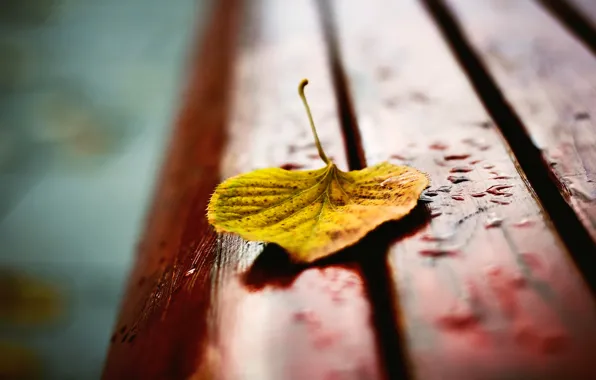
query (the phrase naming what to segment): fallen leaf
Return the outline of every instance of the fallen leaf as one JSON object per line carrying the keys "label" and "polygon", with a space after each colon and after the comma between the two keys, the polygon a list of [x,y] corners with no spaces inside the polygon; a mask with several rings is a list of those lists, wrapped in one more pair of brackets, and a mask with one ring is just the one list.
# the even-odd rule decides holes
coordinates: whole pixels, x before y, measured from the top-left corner
{"label": "fallen leaf", "polygon": [[429,182],[425,174],[411,167],[394,165],[386,162],[360,170],[343,172],[326,156],[321,146],[304,93],[307,79],[300,83],[299,92],[306,109],[320,157],[327,165],[319,170],[290,171],[279,168],[262,169],[230,178],[218,185],[209,202],[207,215],[209,221],[218,232],[230,232],[238,234],[245,239],[275,243],[286,249],[293,260],[299,262],[310,262],[329,255],[358,241],[374,228],[386,221],[400,219],[414,208],[422,191],[428,186]]}

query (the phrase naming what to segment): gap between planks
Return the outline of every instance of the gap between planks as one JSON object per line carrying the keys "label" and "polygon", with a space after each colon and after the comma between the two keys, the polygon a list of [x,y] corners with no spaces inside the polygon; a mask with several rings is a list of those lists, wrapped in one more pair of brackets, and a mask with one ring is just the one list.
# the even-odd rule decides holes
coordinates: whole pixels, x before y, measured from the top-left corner
{"label": "gap between planks", "polygon": [[592,53],[596,55],[596,30],[591,22],[576,5],[566,0],[535,0],[541,4],[556,18],[592,52]]}
{"label": "gap between planks", "polygon": [[563,187],[552,173],[540,150],[533,142],[520,117],[507,101],[477,53],[470,43],[462,30],[459,21],[449,7],[441,0],[420,0],[435,21],[461,67],[471,81],[475,91],[488,112],[495,121],[499,130],[508,143],[522,171],[529,186],[534,192],[544,210],[570,252],[572,257],[590,288],[592,294],[596,294],[596,276],[594,271],[596,267],[596,244],[584,227],[575,212],[562,196],[561,191]]}
{"label": "gap between planks", "polygon": [[[377,342],[387,379],[404,379],[409,378],[405,353],[402,347],[404,340],[401,334],[402,326],[398,326],[400,311],[400,305],[397,293],[392,283],[391,269],[387,259],[387,253],[395,232],[390,229],[407,230],[409,224],[417,224],[423,219],[423,212],[419,206],[412,215],[400,223],[389,223],[375,231],[368,237],[349,250],[356,249],[369,251],[367,255],[358,254],[358,261],[367,291],[367,295],[372,308],[372,315],[377,337]],[[338,113],[345,142],[346,153],[350,170],[357,170],[367,167],[366,158],[350,92],[346,77],[345,69],[340,56],[336,22],[330,2],[325,0],[317,0],[317,8],[326,46],[338,109]]]}

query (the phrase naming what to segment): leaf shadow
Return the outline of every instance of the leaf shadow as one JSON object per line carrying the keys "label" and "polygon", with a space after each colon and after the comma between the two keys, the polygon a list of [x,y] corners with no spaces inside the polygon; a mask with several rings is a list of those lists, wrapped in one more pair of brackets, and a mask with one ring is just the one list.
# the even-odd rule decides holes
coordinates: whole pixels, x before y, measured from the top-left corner
{"label": "leaf shadow", "polygon": [[304,264],[293,262],[285,250],[277,244],[267,244],[263,250],[246,272],[241,275],[241,281],[246,288],[251,291],[258,291],[269,286],[275,288],[285,288],[290,287],[302,271],[309,268],[324,268],[332,266],[342,267],[360,272],[369,266],[371,262],[377,262],[384,259],[387,255],[389,246],[393,243],[413,235],[426,226],[431,218],[429,211],[421,202],[405,217],[398,221],[392,221],[384,223],[372,231],[357,243],[325,258],[318,260],[311,264]]}

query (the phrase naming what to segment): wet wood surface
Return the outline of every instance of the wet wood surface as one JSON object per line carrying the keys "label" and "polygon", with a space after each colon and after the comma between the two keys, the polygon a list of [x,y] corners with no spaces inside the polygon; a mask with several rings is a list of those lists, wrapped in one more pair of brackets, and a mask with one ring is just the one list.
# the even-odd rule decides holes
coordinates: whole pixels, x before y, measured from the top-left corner
{"label": "wet wood surface", "polygon": [[507,99],[521,118],[536,144],[542,151],[560,185],[562,193],[578,214],[587,230],[596,239],[596,140],[593,117],[589,114],[596,104],[593,92],[595,83],[596,60],[589,50],[534,1],[529,0],[504,2],[496,1],[482,1],[454,0],[448,2],[460,19],[470,41],[480,54]]}
{"label": "wet wood surface", "polygon": [[[112,341],[103,377],[107,379],[371,379],[396,378],[438,379],[535,379],[596,378],[596,369],[591,362],[596,344],[596,309],[593,298],[509,146],[475,92],[428,12],[415,0],[334,0],[326,3],[334,19],[320,19],[316,1],[226,0],[214,3],[211,22],[189,67],[187,88],[137,258]],[[291,263],[283,250],[227,234],[215,234],[204,217],[210,193],[222,179],[258,168],[279,166],[294,169],[322,167],[296,89],[303,76],[311,79],[307,91],[324,148],[343,171],[386,161],[410,165],[428,173],[432,182],[417,208],[401,222],[387,224],[345,252],[305,268]],[[594,57],[532,0],[449,0],[506,96],[552,164],[565,196],[593,235],[593,156],[590,85],[596,71]]]}
{"label": "wet wood surface", "polygon": [[307,91],[326,151],[340,167],[347,169],[344,149],[321,31],[313,3],[303,0],[283,6],[275,0],[250,1],[240,13],[239,2],[229,2],[234,15],[227,14],[219,7],[213,17],[214,29],[206,33],[206,45],[192,69],[197,71],[186,96],[187,105],[179,121],[152,214],[120,320],[104,375],[105,379],[158,378],[285,379],[380,378],[378,357],[369,304],[359,267],[351,263],[331,263],[303,269],[290,263],[284,252],[277,248],[243,240],[233,235],[215,235],[207,224],[205,209],[212,190],[221,179],[258,168],[277,166],[293,168],[315,168],[323,165],[314,146],[305,112],[297,93],[298,82],[305,76],[312,81]]}
{"label": "wet wood surface", "polygon": [[389,256],[398,290],[408,354],[413,373],[418,379],[561,378],[596,376],[589,353],[596,344],[596,315],[592,298],[570,260],[567,252],[525,182],[496,127],[482,106],[431,20],[415,0],[376,0],[365,3],[355,0],[338,0],[334,2],[337,13],[340,48],[347,72],[368,165],[386,160],[411,165],[430,174],[432,185],[426,194],[431,222],[393,245]]}

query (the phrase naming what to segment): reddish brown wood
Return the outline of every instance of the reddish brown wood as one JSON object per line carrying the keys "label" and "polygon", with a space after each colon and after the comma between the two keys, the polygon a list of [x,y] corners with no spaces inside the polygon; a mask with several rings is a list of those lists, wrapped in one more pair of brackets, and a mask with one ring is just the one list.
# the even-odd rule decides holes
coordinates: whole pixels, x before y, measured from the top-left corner
{"label": "reddish brown wood", "polygon": [[[479,101],[429,17],[415,0],[375,0],[364,3],[356,0],[335,0],[334,4],[339,26],[339,42],[352,93],[367,160],[370,165],[384,160],[410,164],[430,174],[432,186],[428,194],[432,224],[394,244],[390,256],[399,295],[411,372],[419,379],[555,378],[591,378],[596,376],[591,354],[596,346],[596,310],[593,300],[558,236],[533,196],[501,136]],[[469,0],[464,7],[472,19],[486,1]],[[495,35],[507,35],[504,41],[515,39],[503,21],[491,32]],[[521,1],[494,1],[505,8]],[[517,86],[514,93],[524,97],[526,86]],[[485,29],[479,28],[474,33],[486,38]]]}
{"label": "reddish brown wood", "polygon": [[523,120],[536,145],[543,150],[545,158],[551,163],[553,172],[560,183],[564,195],[594,239],[596,239],[596,139],[593,117],[589,114],[596,104],[592,88],[596,83],[596,61],[591,53],[544,9],[531,0],[505,2],[456,0],[449,2],[462,22],[472,44],[479,52],[504,94]]}
{"label": "reddish brown wood", "polygon": [[[355,378],[378,379],[380,375],[370,309],[359,268],[353,264],[329,263],[307,268],[290,264],[284,251],[229,235],[217,236],[207,224],[205,210],[210,193],[220,179],[257,168],[290,164],[306,167],[321,167],[297,90],[299,80],[306,76],[312,81],[307,91],[326,151],[345,170],[346,161],[321,33],[313,4],[306,0],[283,3],[276,0],[247,1],[245,13],[240,12],[239,1],[219,1],[199,57],[195,61],[185,105],[176,129],[130,286],[127,293],[104,374],[105,379],[182,379],[316,379]],[[237,36],[241,36],[239,44],[233,44]]]}

